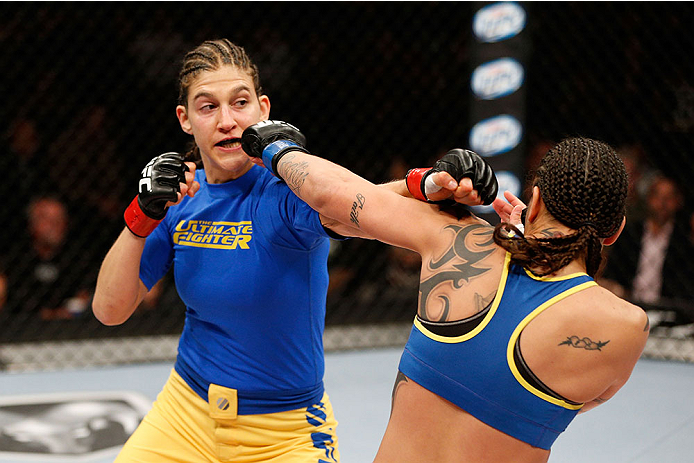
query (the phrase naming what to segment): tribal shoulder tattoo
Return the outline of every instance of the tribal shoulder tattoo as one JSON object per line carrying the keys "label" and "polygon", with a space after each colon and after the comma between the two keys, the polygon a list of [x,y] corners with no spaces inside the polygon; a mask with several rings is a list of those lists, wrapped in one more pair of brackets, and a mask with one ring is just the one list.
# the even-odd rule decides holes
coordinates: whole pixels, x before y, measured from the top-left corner
{"label": "tribal shoulder tattoo", "polygon": [[[431,321],[446,321],[450,311],[450,299],[444,295],[437,296],[443,304],[443,309],[436,320],[432,319],[431,314],[427,310],[427,303],[431,302],[429,299],[436,288],[444,284],[449,283],[456,289],[460,288],[464,283],[489,271],[489,267],[478,266],[482,260],[494,252],[493,228],[479,224],[475,224],[463,226],[452,223],[444,228],[454,232],[454,237],[449,248],[441,257],[432,259],[427,263],[428,269],[436,273],[420,282],[420,295],[419,306],[421,311],[420,315]],[[474,248],[466,243],[466,239],[472,235],[483,236],[487,238],[484,242],[476,244]],[[488,299],[477,294],[476,301],[483,301]]]}

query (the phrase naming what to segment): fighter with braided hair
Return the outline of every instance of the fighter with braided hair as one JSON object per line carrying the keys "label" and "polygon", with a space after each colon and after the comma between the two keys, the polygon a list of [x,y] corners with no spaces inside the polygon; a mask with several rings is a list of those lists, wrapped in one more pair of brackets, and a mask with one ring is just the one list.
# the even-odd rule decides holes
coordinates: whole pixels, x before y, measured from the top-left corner
{"label": "fighter with braided hair", "polygon": [[[390,419],[375,462],[485,462],[541,463],[548,460],[552,444],[578,414],[608,400],[626,383],[645,345],[650,327],[645,312],[597,285],[592,277],[599,266],[601,246],[614,243],[623,228],[627,185],[626,169],[613,149],[603,142],[579,137],[563,140],[546,154],[536,175],[524,222],[524,233],[508,222],[493,227],[469,213],[459,213],[446,206],[413,201],[376,186],[334,163],[288,147],[283,141],[266,135],[266,141],[246,150],[288,183],[294,193],[323,215],[356,227],[372,238],[420,253],[422,261],[418,312],[401,360],[394,390]],[[495,199],[495,208],[502,218],[517,216],[523,204],[510,194],[511,204]],[[245,130],[243,140],[257,138],[255,125]]]}
{"label": "fighter with braided hair", "polygon": [[[540,277],[554,272],[577,258],[585,259],[587,274],[594,277],[600,266],[602,258],[602,240],[611,236],[621,230],[625,223],[626,189],[629,181],[621,159],[612,155],[612,149],[606,144],[588,138],[570,138],[561,142],[548,152],[537,171],[533,194],[540,194],[547,209],[553,218],[575,232],[568,235],[545,231],[538,236],[522,239],[509,239],[503,230],[504,224],[498,225],[494,235],[496,243],[512,253],[512,262],[524,266],[539,265],[536,271]],[[586,153],[578,157],[576,153]]]}

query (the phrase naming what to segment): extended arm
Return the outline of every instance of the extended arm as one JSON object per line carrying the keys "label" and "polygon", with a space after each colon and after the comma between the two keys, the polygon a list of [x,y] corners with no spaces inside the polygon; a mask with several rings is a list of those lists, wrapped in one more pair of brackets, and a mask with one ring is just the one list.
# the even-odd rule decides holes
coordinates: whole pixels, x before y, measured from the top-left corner
{"label": "extended arm", "polygon": [[[323,226],[343,236],[356,237],[368,239],[374,239],[358,228],[337,221],[321,214],[321,222]],[[413,198],[412,193],[408,190],[405,179],[400,179],[377,185],[380,187],[393,192],[403,197],[409,198]],[[451,188],[454,191],[461,191],[460,198],[456,197],[456,201],[463,203],[462,190],[468,189],[464,199],[470,201],[467,197],[472,190],[472,185],[470,179],[462,179],[467,182],[460,188],[457,188],[457,184]],[[442,199],[447,199],[452,193],[447,190],[431,196],[433,200]],[[445,175],[451,176],[445,172],[441,172],[435,175]]]}
{"label": "extended arm", "polygon": [[[393,192],[404,198],[414,197],[422,201],[433,201],[453,196],[458,203],[470,205],[489,204],[496,195],[497,183],[492,168],[473,151],[455,149],[450,151],[431,168],[425,169],[414,169],[409,172],[405,181],[401,180],[380,185],[379,189]],[[303,145],[305,139],[296,127],[281,121],[264,121],[246,129],[242,139],[245,152],[255,159],[256,163],[264,165],[276,175],[283,178],[293,190],[298,185],[297,178],[308,173],[300,172],[301,166],[293,166],[292,171],[285,174],[279,171],[279,160],[290,152],[302,152],[309,154]],[[350,216],[348,222],[344,216],[331,215],[324,210],[318,209],[298,191],[294,192],[321,213],[323,224],[342,234],[354,236],[382,238],[373,235]],[[360,181],[367,183],[370,187],[374,185],[355,175]]]}
{"label": "extended arm", "polygon": [[[302,199],[324,216],[356,229],[361,233],[387,243],[417,251],[430,239],[445,221],[450,222],[450,216],[443,215],[437,207],[396,194],[389,187],[377,186],[336,164],[309,154],[305,148],[296,142],[302,138],[297,128],[280,121],[265,121],[245,129],[242,139],[244,151],[251,156],[262,160],[263,164],[279,177]],[[402,184],[396,183],[390,187],[402,188]]]}

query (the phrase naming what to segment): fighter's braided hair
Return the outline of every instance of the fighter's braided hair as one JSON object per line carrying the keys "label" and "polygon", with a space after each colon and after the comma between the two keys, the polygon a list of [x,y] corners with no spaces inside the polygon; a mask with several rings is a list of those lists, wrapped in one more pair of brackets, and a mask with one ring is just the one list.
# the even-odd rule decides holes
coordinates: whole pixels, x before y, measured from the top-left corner
{"label": "fighter's braided hair", "polygon": [[[252,79],[256,95],[260,97],[263,93],[260,81],[258,68],[251,60],[244,48],[233,43],[227,39],[218,39],[204,42],[194,49],[186,54],[183,60],[178,80],[179,88],[178,104],[188,107],[188,91],[195,79],[203,72],[217,70],[226,65],[233,66],[248,73]],[[186,154],[186,159],[200,163],[199,148],[193,143],[192,147]]]}
{"label": "fighter's braided hair", "polygon": [[509,224],[497,224],[494,235],[495,242],[511,253],[511,261],[532,269],[541,276],[556,272],[577,258],[585,258],[587,274],[594,277],[602,261],[600,238],[606,238],[617,232],[624,216],[628,182],[625,166],[615,151],[605,143],[587,138],[576,137],[565,139],[551,149],[544,157],[536,173],[534,184],[538,186],[543,200],[549,213],[559,222],[576,231],[568,235],[556,237],[527,237],[509,236]]}

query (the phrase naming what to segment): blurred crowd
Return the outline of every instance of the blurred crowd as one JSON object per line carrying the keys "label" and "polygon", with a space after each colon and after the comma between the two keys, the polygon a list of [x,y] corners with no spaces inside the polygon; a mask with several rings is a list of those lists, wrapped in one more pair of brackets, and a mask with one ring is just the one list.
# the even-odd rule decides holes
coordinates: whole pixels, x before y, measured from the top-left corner
{"label": "blurred crowd", "polygon": [[[323,4],[319,11],[308,4],[275,4],[265,12],[252,4],[238,4],[238,16],[246,18],[230,27],[225,17],[193,4],[4,4],[0,12],[0,37],[5,51],[0,58],[8,91],[0,115],[6,123],[1,130],[0,167],[6,176],[0,187],[5,202],[0,253],[0,342],[133,333],[178,332],[184,313],[169,277],[158,285],[124,329],[101,327],[90,313],[91,294],[102,258],[123,227],[122,212],[133,197],[138,173],[150,158],[164,151],[184,151],[188,142],[174,117],[176,68],[183,52],[204,39],[225,36],[246,46],[260,68],[263,85],[273,102],[272,117],[296,123],[308,135],[309,149],[342,164],[376,183],[402,177],[408,168],[428,165],[439,152],[466,144],[469,91],[470,32],[460,24],[470,24],[474,8],[445,2],[428,4]],[[563,135],[573,133],[603,139],[617,147],[631,175],[627,230],[607,253],[600,283],[630,300],[648,306],[657,324],[683,326],[694,322],[694,211],[692,190],[686,179],[694,178],[694,70],[687,59],[675,66],[667,65],[673,56],[684,56],[694,38],[674,6],[659,6],[659,21],[638,21],[652,16],[649,5],[554,4],[528,11],[534,22],[548,27],[528,27],[536,48],[528,70],[528,115],[525,148],[528,174],[542,154]],[[415,253],[364,240],[333,242],[327,324],[411,321],[416,310],[419,258]],[[609,54],[602,55],[601,35],[580,25],[594,17],[621,18],[609,25],[619,29]],[[277,27],[288,23],[310,24],[301,35]],[[654,37],[673,37],[673,43],[643,40],[645,22]],[[588,14],[610,7],[625,14]]]}
{"label": "blurred crowd", "polygon": [[[108,133],[108,112],[98,106],[88,108],[64,134],[47,144],[36,121],[24,115],[11,122],[3,141],[2,170],[12,173],[2,185],[4,198],[15,198],[2,230],[4,246],[0,262],[0,315],[5,321],[2,332],[21,333],[24,327],[36,328],[36,322],[91,319],[90,300],[101,260],[123,226],[122,212],[132,191],[127,188],[129,178]],[[692,305],[694,297],[694,213],[686,205],[682,187],[676,180],[653,167],[645,150],[637,143],[617,147],[630,175],[626,230],[615,245],[605,250],[606,263],[599,281],[615,293],[650,309],[655,324],[684,325],[694,323]],[[335,241],[331,255],[328,323],[372,323],[409,320],[415,312],[420,262],[416,253],[366,240]],[[156,309],[163,297],[169,307],[154,316],[154,320],[170,316],[172,307],[182,308],[168,278],[155,287],[143,304],[141,311]],[[411,165],[399,156],[391,156],[388,167],[376,182],[402,178]],[[553,144],[554,140],[542,140],[530,146],[527,155],[527,171],[531,174],[539,157]]]}

